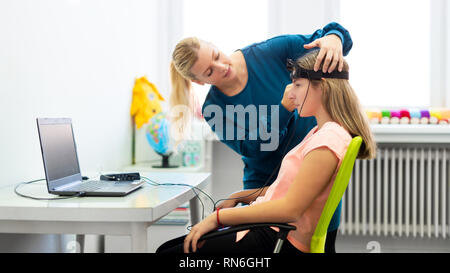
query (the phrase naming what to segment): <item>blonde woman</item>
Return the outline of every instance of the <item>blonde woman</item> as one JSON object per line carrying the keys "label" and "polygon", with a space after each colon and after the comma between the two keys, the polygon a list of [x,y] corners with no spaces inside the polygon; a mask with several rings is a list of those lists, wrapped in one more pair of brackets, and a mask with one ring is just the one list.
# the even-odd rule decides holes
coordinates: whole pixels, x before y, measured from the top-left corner
{"label": "blonde woman", "polygon": [[285,87],[301,117],[316,117],[317,125],[307,135],[302,142],[289,151],[282,161],[280,171],[274,183],[265,189],[263,195],[252,200],[249,206],[229,208],[217,210],[192,228],[188,235],[168,242],[159,248],[157,252],[167,252],[236,253],[271,253],[277,239],[276,232],[270,228],[255,228],[248,231],[240,232],[201,242],[197,241],[201,236],[223,225],[228,226],[243,224],[266,222],[286,222],[295,225],[297,229],[290,232],[280,253],[300,253],[309,252],[310,241],[329,194],[342,159],[353,136],[359,135],[364,140],[357,158],[368,159],[375,157],[376,147],[367,118],[362,110],[357,97],[348,81],[348,64],[344,62],[343,71],[329,74],[316,74],[313,69],[318,55],[317,51],[306,55],[291,65],[292,84]]}
{"label": "blonde woman", "polygon": [[[235,193],[232,197],[237,199],[226,200],[218,205],[219,208],[233,207],[240,202],[245,203],[263,193],[250,190],[268,186],[273,183],[279,170],[281,161],[287,152],[297,145],[316,124],[315,117],[299,117],[295,112],[295,106],[288,97],[288,92],[282,92],[291,81],[285,66],[287,59],[296,59],[315,47],[320,48],[314,67],[316,71],[320,68],[323,72],[343,69],[343,55],[347,54],[352,46],[352,40],[347,30],[337,23],[331,23],[309,35],[288,35],[278,36],[268,40],[250,45],[227,56],[212,44],[195,38],[187,38],[179,42],[174,50],[171,65],[171,79],[172,83],[171,104],[173,109],[181,105],[191,107],[193,103],[191,87],[192,82],[202,85],[209,83],[211,87],[202,108],[203,116],[220,140],[240,155],[244,163],[243,191]],[[334,243],[340,219],[340,207],[339,205],[329,227],[326,248],[326,252],[334,252]],[[174,120],[175,127],[183,134],[189,115],[177,115]]]}

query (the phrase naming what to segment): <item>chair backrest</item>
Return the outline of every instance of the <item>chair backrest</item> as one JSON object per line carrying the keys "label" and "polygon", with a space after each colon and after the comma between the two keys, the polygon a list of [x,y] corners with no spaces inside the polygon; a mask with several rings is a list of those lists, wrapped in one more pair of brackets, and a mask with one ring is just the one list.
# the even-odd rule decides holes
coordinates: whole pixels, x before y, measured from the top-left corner
{"label": "chair backrest", "polygon": [[353,138],[348,147],[337,174],[328,198],[320,217],[310,244],[310,253],[324,253],[325,243],[328,227],[332,217],[346,189],[350,179],[355,161],[359,151],[363,139],[359,136]]}

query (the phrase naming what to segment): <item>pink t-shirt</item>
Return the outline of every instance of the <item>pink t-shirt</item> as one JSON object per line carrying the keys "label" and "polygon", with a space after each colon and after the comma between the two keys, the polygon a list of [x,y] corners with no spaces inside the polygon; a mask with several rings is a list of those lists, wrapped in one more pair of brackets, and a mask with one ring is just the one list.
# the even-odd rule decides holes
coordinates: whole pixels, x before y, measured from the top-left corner
{"label": "pink t-shirt", "polygon": [[[317,126],[310,131],[303,141],[286,154],[282,162],[278,176],[271,186],[267,190],[265,195],[257,198],[251,205],[281,198],[287,193],[290,185],[292,183],[305,156],[311,151],[318,148],[325,147],[329,149],[335,154],[339,161],[338,166],[339,167],[349,144],[352,138],[346,130],[338,124],[334,122],[326,122],[319,131]],[[311,239],[332,187],[338,168],[326,187],[304,212],[300,219],[297,222],[289,224],[295,225],[297,229],[289,232],[287,239],[293,245],[302,252],[309,252]],[[236,242],[240,240],[247,234],[248,230],[237,233]],[[274,226],[273,229],[278,230]]]}

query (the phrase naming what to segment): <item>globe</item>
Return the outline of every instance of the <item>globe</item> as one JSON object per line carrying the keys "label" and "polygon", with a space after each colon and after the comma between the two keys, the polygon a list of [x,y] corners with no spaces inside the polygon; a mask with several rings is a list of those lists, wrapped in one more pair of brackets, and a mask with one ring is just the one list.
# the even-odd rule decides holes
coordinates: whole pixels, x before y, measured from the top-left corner
{"label": "globe", "polygon": [[161,112],[152,117],[149,121],[146,131],[146,137],[149,144],[152,149],[157,153],[162,156],[162,166],[152,166],[155,167],[163,167],[161,168],[178,167],[169,165],[169,158],[172,153],[169,134],[170,130],[169,125],[170,125],[165,113]]}

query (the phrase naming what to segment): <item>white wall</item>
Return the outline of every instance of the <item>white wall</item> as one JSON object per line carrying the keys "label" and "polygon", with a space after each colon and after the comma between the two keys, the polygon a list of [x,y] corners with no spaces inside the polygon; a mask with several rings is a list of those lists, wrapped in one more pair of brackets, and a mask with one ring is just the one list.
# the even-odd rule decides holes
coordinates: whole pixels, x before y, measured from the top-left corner
{"label": "white wall", "polygon": [[[69,0],[2,0],[0,4],[0,146],[0,186],[44,177],[35,117],[72,117],[78,149],[79,159],[82,172],[118,169],[131,163],[131,121],[129,113],[134,78],[145,74],[153,82],[157,74],[157,26],[157,1],[135,0],[131,1]],[[58,251],[52,236],[47,240],[35,239],[42,248],[29,247],[19,240],[34,241],[28,236],[0,235],[0,251]],[[10,245],[23,246],[18,248]]]}
{"label": "white wall", "polygon": [[323,27],[331,21],[337,21],[339,17],[339,0],[317,0],[313,1],[303,0],[269,0],[269,23],[268,21],[269,36],[272,36],[284,34],[311,34],[316,30]]}
{"label": "white wall", "polygon": [[[448,91],[447,86],[447,68],[448,62],[441,62],[445,59],[447,44],[447,37],[446,32],[448,28],[446,14],[448,14],[446,0],[431,1],[431,17],[430,34],[431,42],[430,44],[432,53],[430,62],[431,96],[430,101],[432,106],[441,107],[445,107],[450,106],[447,99],[446,99]],[[432,54],[437,53],[439,54]]]}
{"label": "white wall", "polygon": [[[178,42],[182,37],[183,11],[183,0],[146,0],[153,2],[154,12],[152,15],[158,27],[151,33],[151,38],[154,44],[153,48],[155,57],[152,61],[152,65],[157,68],[152,78],[162,95],[167,102],[162,103],[163,110],[169,110],[168,104],[170,96],[169,63],[171,59],[172,52]],[[153,165],[160,164],[154,160],[161,160],[161,157],[154,152],[148,143],[145,134],[145,125],[136,131],[136,163]],[[170,163],[176,165],[181,165],[181,158],[180,154],[174,155],[170,158]]]}

